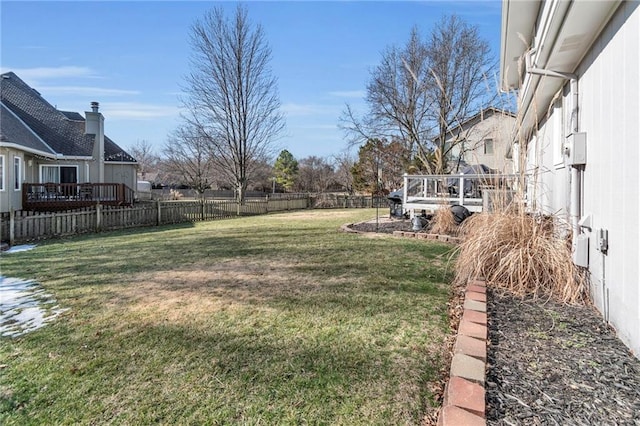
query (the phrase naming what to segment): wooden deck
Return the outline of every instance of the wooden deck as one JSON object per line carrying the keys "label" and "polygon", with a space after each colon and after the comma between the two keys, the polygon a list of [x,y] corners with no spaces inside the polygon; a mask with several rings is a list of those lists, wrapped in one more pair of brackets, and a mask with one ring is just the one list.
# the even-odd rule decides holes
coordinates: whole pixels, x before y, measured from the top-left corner
{"label": "wooden deck", "polygon": [[496,194],[500,196],[509,196],[516,184],[517,175],[509,174],[461,174],[457,175],[404,175],[403,210],[411,216],[418,215],[423,211],[432,212],[444,205],[462,205],[472,212],[483,212],[483,205],[495,203],[491,198]]}
{"label": "wooden deck", "polygon": [[92,183],[70,184],[46,183],[40,184],[24,183],[22,193],[23,197],[22,204],[22,210],[39,211],[60,211],[78,209],[98,204],[118,206],[128,206],[133,205],[134,197],[134,191],[126,185],[117,183]]}

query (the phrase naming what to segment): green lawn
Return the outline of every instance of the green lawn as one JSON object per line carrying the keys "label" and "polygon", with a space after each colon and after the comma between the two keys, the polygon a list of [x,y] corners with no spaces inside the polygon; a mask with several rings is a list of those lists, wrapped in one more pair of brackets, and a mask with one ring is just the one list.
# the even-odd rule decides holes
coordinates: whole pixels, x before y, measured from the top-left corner
{"label": "green lawn", "polygon": [[54,323],[18,338],[0,338],[0,424],[285,424],[418,424],[433,404],[431,393],[443,368],[444,339],[448,333],[447,304],[451,274],[447,271],[449,246],[411,239],[379,238],[336,232],[341,224],[373,218],[376,210],[334,210],[301,212],[111,233],[48,242],[28,251],[0,257],[2,276],[37,279],[66,311]]}

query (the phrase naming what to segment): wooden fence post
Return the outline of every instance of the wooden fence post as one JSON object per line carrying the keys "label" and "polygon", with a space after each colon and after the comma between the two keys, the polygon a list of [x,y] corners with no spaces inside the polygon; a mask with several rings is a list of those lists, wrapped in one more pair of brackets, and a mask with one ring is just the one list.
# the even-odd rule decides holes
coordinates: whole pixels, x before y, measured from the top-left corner
{"label": "wooden fence post", "polygon": [[100,203],[98,202],[96,205],[96,232],[100,232],[100,231],[102,224],[102,217],[101,213],[102,207]]}
{"label": "wooden fence post", "polygon": [[158,199],[156,204],[157,208],[157,216],[156,214],[157,222],[157,226],[160,226],[162,222],[161,221],[161,203],[159,199]]}
{"label": "wooden fence post", "polygon": [[10,211],[9,230],[9,242],[10,246],[13,246],[15,241],[15,211],[12,207]]}

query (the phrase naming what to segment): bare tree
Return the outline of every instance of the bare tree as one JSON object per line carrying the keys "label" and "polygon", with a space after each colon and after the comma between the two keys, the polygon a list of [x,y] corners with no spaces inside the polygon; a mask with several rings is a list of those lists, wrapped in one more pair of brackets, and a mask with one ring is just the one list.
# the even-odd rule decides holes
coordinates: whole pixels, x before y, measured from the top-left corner
{"label": "bare tree", "polygon": [[214,180],[215,168],[215,164],[209,148],[209,142],[207,138],[197,132],[197,130],[187,125],[183,125],[174,131],[169,137],[164,149],[164,157],[163,166],[165,173],[178,177],[183,183],[189,186],[199,194],[203,194],[205,190],[210,188]]}
{"label": "bare tree", "polygon": [[138,174],[141,180],[148,180],[148,174],[157,171],[159,157],[154,153],[152,145],[148,141],[143,139],[144,140],[139,140],[129,148],[129,151],[136,160],[138,164]]}
{"label": "bare tree", "polygon": [[236,190],[238,201],[243,203],[248,184],[260,162],[271,156],[273,143],[284,128],[284,118],[281,113],[276,81],[272,75],[270,67],[271,51],[267,43],[261,26],[251,25],[245,8],[239,5],[232,20],[226,18],[221,8],[215,8],[192,26],[190,41],[193,50],[190,65],[192,70],[186,78],[185,97],[182,104],[188,111],[185,117],[204,139],[220,172],[226,173]]}
{"label": "bare tree", "polygon": [[430,70],[428,76],[430,83],[426,86],[428,98],[432,107],[430,111],[430,122],[435,124],[436,135],[435,142],[434,169],[436,173],[448,172],[447,161],[453,148],[465,140],[466,135],[462,128],[462,124],[486,104],[490,104],[496,97],[498,92],[489,88],[487,74],[495,64],[491,57],[489,43],[480,37],[477,27],[471,26],[458,17],[454,15],[443,17],[431,32],[427,45]]}
{"label": "bare tree", "polygon": [[351,146],[359,146],[371,139],[392,139],[397,138],[403,141],[407,151],[415,155],[420,155],[420,150],[426,148],[431,123],[427,120],[430,107],[426,86],[431,81],[428,77],[429,69],[427,49],[425,44],[420,38],[417,28],[414,27],[406,44],[402,48],[394,46],[387,48],[383,54],[380,64],[373,69],[367,88],[366,100],[369,110],[363,118],[358,118],[348,104],[341,118],[342,126],[351,137]]}
{"label": "bare tree", "polygon": [[354,194],[354,181],[352,171],[355,161],[353,155],[349,153],[350,152],[346,150],[338,154],[334,155],[332,159],[335,172],[336,183],[345,191],[350,194]]}
{"label": "bare tree", "polygon": [[314,192],[318,193],[326,191],[331,187],[335,180],[335,175],[333,167],[326,159],[316,156],[309,156],[302,159],[298,162],[298,189],[301,191]]}
{"label": "bare tree", "polygon": [[444,173],[447,168],[446,158],[453,145],[444,143],[448,134],[460,126],[474,111],[482,106],[483,96],[492,94],[487,88],[485,76],[490,67],[490,50],[487,42],[481,39],[476,28],[468,25],[456,16],[444,17],[434,28],[426,41],[421,38],[417,28],[413,27],[408,42],[402,47],[390,47],[383,53],[381,62],[372,72],[367,88],[366,101],[368,105],[368,113],[362,117],[358,117],[348,104],[341,118],[341,125],[350,137],[351,146],[358,146],[372,139],[400,140],[409,154],[406,160],[407,168],[415,157],[424,170],[435,173]]}

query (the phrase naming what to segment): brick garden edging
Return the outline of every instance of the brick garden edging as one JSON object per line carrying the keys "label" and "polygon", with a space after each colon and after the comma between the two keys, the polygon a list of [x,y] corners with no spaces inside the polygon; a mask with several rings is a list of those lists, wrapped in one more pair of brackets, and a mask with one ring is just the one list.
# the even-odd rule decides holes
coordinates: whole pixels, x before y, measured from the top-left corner
{"label": "brick garden edging", "polygon": [[487,350],[486,283],[481,280],[470,280],[466,288],[462,314],[454,347],[449,380],[446,386],[441,410],[438,419],[438,426],[482,425],[486,425],[485,380]]}
{"label": "brick garden edging", "polygon": [[419,232],[394,231],[392,235],[398,237],[411,238],[422,239],[433,240],[441,242],[445,242],[449,243],[458,244],[462,242],[460,238],[447,235],[437,234],[430,234]]}

